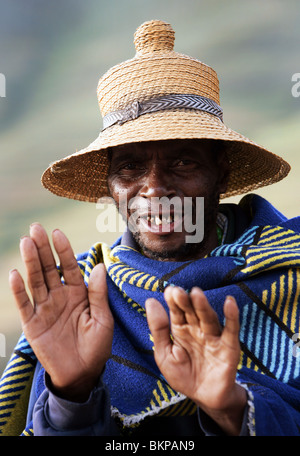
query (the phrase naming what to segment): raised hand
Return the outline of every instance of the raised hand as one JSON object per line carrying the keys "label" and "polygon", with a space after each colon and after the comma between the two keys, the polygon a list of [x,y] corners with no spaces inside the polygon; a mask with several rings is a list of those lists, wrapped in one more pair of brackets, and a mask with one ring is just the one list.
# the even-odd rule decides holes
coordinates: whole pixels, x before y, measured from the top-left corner
{"label": "raised hand", "polygon": [[[149,299],[146,303],[147,316],[155,347],[155,359],[160,370],[166,379],[173,388],[190,398],[212,418],[229,434],[238,434],[241,426],[244,409],[247,399],[245,390],[235,382],[236,372],[240,356],[239,333],[239,315],[237,306],[233,297],[229,297],[225,300],[224,311],[226,322],[223,331],[220,326],[217,315],[208,302],[203,292],[198,288],[193,288],[189,295],[180,287],[167,287],[164,295],[170,311],[170,323],[166,312],[161,304],[155,299]],[[171,329],[172,339],[169,337]]]}
{"label": "raised hand", "polygon": [[20,246],[21,255],[26,266],[28,286],[32,297],[32,302],[26,291],[23,279],[17,270],[10,271],[9,283],[19,310],[24,333],[39,360],[49,375],[54,389],[65,398],[76,401],[85,401],[96,383],[110,354],[113,334],[113,318],[108,305],[105,267],[101,263],[92,270],[88,290],[85,285],[68,239],[61,231],[55,230],[52,235],[53,244],[58,255],[65,283],[61,282],[47,234],[42,226],[38,224],[33,224],[30,229],[30,236],[26,236],[21,239]]}

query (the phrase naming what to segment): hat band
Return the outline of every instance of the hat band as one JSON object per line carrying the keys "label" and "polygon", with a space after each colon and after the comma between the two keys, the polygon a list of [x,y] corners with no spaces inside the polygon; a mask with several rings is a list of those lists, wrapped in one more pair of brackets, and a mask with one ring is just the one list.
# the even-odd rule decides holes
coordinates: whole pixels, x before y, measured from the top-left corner
{"label": "hat band", "polygon": [[121,125],[129,120],[133,120],[146,113],[153,113],[158,111],[176,109],[178,108],[199,110],[207,112],[216,116],[223,122],[223,112],[221,108],[217,103],[210,99],[202,96],[181,94],[172,94],[147,100],[143,102],[135,101],[133,102],[124,109],[118,111],[114,111],[108,114],[103,117],[103,130],[117,123]]}

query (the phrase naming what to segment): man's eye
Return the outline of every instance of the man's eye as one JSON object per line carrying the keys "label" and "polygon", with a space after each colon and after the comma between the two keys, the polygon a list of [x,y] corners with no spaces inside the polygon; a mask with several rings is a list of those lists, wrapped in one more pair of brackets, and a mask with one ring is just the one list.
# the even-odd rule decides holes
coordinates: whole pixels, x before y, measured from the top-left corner
{"label": "man's eye", "polygon": [[141,170],[145,169],[145,165],[144,165],[141,163],[129,162],[122,165],[121,164],[121,169],[126,171],[137,170]]}
{"label": "man's eye", "polygon": [[177,163],[176,161],[175,166],[184,166],[191,165],[192,163],[192,161],[188,159],[179,159],[181,160],[177,160]]}
{"label": "man's eye", "polygon": [[123,164],[122,169],[127,170],[132,170],[136,168],[136,164],[132,163],[129,163],[124,165]]}

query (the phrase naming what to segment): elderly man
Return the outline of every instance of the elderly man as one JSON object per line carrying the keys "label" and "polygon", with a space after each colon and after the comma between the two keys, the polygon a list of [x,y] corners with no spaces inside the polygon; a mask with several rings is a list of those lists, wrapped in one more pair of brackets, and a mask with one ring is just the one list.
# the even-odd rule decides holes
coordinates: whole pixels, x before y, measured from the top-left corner
{"label": "elderly man", "polygon": [[8,406],[2,424],[2,434],[43,435],[235,435],[298,435],[300,426],[300,362],[296,344],[299,328],[299,311],[300,220],[288,220],[263,199],[254,195],[245,196],[239,205],[219,204],[219,198],[246,192],[278,181],[287,175],[290,166],[282,159],[224,125],[219,100],[218,80],[214,70],[197,60],[173,51],[174,33],[169,23],[150,21],[139,27],[135,35],[136,56],[108,71],[99,81],[98,97],[103,117],[103,131],[89,147],[51,165],[41,178],[44,186],[59,196],[94,202],[103,196],[111,196],[128,225],[126,232],[111,248],[101,243],[95,245],[86,253],[75,257],[66,236],[59,230],[53,231],[53,244],[61,262],[57,268],[46,232],[40,224],[32,224],[29,235],[21,239],[20,249],[27,271],[31,299],[17,270],[10,271],[10,285],[20,312],[24,332],[2,377],[2,396]]}

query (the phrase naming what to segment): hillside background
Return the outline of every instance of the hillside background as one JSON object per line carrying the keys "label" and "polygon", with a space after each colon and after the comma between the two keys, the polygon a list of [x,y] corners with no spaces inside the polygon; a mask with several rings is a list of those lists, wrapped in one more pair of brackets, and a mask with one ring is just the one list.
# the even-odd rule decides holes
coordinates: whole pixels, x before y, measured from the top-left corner
{"label": "hillside background", "polygon": [[49,233],[58,226],[68,235],[76,252],[84,251],[93,243],[101,239],[110,244],[119,234],[98,233],[95,220],[100,213],[93,204],[72,201],[56,197],[43,189],[40,183],[40,176],[49,163],[86,146],[96,138],[102,125],[96,98],[96,88],[99,77],[110,67],[134,56],[133,33],[142,22],[152,19],[161,19],[171,23],[176,33],[175,50],[195,57],[214,67],[220,78],[221,100],[226,124],[285,158],[292,166],[292,171],[284,181],[256,192],[268,199],[290,218],[299,214],[300,175],[300,98],[294,98],[291,93],[293,74],[300,72],[300,5],[298,0],[254,0],[250,1],[238,0],[108,0],[0,0],[0,72],[6,76],[6,98],[0,98],[0,199],[1,208],[0,229],[0,332],[6,336],[6,358],[0,358],[0,374],[21,331],[18,315],[8,287],[8,271],[15,266],[23,272],[18,250],[19,237],[27,233],[30,222],[41,221]]}

